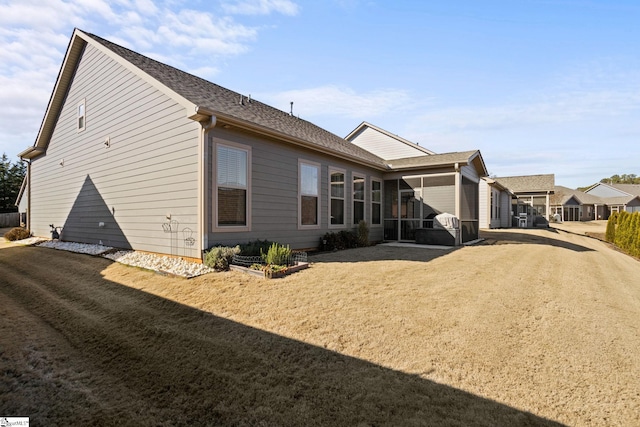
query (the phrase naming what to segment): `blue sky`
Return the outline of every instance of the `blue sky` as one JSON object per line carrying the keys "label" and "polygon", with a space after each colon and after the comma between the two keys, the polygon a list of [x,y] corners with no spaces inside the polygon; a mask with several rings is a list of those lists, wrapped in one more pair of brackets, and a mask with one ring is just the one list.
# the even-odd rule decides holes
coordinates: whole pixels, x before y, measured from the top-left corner
{"label": "blue sky", "polygon": [[344,0],[303,1],[287,0],[172,0],[152,2],[148,0],[45,0],[33,2],[0,0],[0,150],[13,158],[35,140],[73,28],[80,28],[288,112],[292,100],[295,114],[343,137],[365,120],[439,153],[480,149],[491,175],[502,176],[555,173],[557,185],[573,187],[588,185],[617,173],[640,174],[640,2],[611,0],[545,0],[489,1],[480,0],[388,1]]}

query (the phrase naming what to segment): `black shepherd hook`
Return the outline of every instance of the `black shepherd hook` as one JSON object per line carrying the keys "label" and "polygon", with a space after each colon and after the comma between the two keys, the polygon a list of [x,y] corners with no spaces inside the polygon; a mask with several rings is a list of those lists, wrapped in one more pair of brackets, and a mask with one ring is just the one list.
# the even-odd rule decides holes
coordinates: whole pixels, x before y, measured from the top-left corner
{"label": "black shepherd hook", "polygon": [[51,230],[52,239],[58,239],[58,241],[60,237],[59,230],[61,231],[62,227],[56,227],[52,224],[50,224]]}

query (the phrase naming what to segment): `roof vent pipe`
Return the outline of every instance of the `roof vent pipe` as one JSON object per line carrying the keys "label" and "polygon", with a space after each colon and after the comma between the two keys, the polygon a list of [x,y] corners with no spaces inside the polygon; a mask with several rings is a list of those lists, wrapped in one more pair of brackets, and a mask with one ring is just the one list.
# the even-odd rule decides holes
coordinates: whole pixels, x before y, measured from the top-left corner
{"label": "roof vent pipe", "polygon": [[292,100],[290,103],[290,115],[293,116],[293,106],[294,102]]}

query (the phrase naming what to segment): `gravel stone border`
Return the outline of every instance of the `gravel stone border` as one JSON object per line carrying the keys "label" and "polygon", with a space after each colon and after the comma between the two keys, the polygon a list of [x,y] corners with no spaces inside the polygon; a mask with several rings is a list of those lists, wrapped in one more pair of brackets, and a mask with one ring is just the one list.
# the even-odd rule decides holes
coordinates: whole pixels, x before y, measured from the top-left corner
{"label": "gravel stone border", "polygon": [[173,275],[187,278],[191,278],[216,271],[202,264],[188,261],[178,257],[172,257],[134,251],[132,250],[118,250],[112,247],[101,245],[71,242],[44,239],[39,237],[30,237],[30,238],[12,242],[21,245],[30,245],[54,249],[103,257],[122,264],[143,268],[155,271],[160,273]]}

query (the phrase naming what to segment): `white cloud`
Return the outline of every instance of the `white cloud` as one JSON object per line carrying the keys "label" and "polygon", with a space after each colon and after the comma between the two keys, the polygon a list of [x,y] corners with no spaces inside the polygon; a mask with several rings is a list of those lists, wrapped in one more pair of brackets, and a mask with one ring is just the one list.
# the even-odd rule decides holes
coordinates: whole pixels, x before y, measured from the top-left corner
{"label": "white cloud", "polygon": [[292,100],[294,104],[294,114],[304,118],[330,115],[361,119],[379,116],[391,110],[404,109],[411,99],[406,91],[397,89],[382,89],[364,93],[357,93],[354,89],[330,85],[320,87],[286,91],[275,94],[263,95],[271,105],[278,105],[289,106]]}
{"label": "white cloud", "polygon": [[299,6],[295,3],[289,0],[238,0],[234,2],[225,2],[221,4],[224,11],[231,14],[254,15],[267,15],[273,12],[291,16],[297,15],[299,11]]}
{"label": "white cloud", "polygon": [[35,3],[16,1],[9,2],[5,4],[0,4],[0,26],[5,29],[14,28],[27,28],[57,30],[63,29],[69,25],[69,22],[78,16],[77,9],[72,3],[59,0],[44,0],[41,2]]}
{"label": "white cloud", "polygon": [[631,84],[624,90],[595,89],[591,91],[579,91],[539,96],[534,99],[524,99],[519,103],[453,108],[432,107],[426,112],[415,114],[401,131],[406,138],[439,153],[475,149],[480,149],[490,172],[500,176],[554,173],[558,184],[573,187],[589,184],[619,171],[634,171],[637,167],[637,159],[640,154],[638,146],[628,144],[631,134],[640,137],[640,124],[633,117],[640,108],[640,91]]}
{"label": "white cloud", "polygon": [[[33,143],[59,70],[74,27],[97,34],[116,43],[135,50],[153,58],[201,76],[210,78],[217,74],[221,58],[246,53],[258,36],[258,27],[244,25],[211,5],[201,6],[199,10],[190,9],[188,3],[178,0],[153,1],[149,0],[42,0],[36,4],[19,0],[9,0],[0,4],[0,152],[16,153]],[[233,3],[241,11],[264,14],[274,12],[295,16],[299,6],[288,0]]]}

